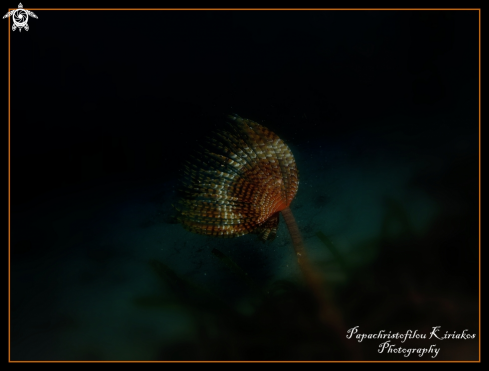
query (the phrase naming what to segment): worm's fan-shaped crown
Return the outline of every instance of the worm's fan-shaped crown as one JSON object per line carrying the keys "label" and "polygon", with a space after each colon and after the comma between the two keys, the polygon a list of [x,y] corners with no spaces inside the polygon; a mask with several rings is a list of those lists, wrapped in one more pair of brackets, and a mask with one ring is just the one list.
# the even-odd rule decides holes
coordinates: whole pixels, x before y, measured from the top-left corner
{"label": "worm's fan-shaped crown", "polygon": [[220,237],[235,237],[250,233],[256,233],[264,240],[275,238],[279,218],[278,213],[289,206],[296,194],[298,187],[298,172],[294,158],[289,148],[277,135],[255,122],[236,116],[229,116],[232,121],[228,129],[218,132],[215,137],[209,138],[207,145],[185,168],[180,190],[183,196],[175,207],[178,212],[177,218],[184,227],[192,232]]}

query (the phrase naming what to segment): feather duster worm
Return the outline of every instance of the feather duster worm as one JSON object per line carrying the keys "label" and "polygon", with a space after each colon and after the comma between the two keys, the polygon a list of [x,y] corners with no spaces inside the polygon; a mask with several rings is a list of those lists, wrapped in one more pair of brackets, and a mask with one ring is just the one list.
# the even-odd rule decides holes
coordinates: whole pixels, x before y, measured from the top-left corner
{"label": "feather duster worm", "polygon": [[[301,235],[294,217],[289,207],[298,190],[299,178],[295,160],[290,149],[277,135],[258,123],[235,115],[227,117],[231,120],[228,128],[207,139],[207,145],[202,146],[202,150],[186,165],[180,189],[182,196],[176,208],[178,212],[177,219],[185,228],[192,232],[217,237],[235,237],[250,233],[256,233],[263,241],[275,238],[279,221],[279,212],[281,212],[290,233],[298,262],[306,282],[320,305],[320,319],[337,332],[344,343],[345,329],[339,312],[327,297],[323,283],[307,261]],[[345,346],[351,349],[351,342]]]}
{"label": "feather duster worm", "polygon": [[184,227],[192,232],[220,237],[235,237],[250,233],[257,233],[263,241],[275,237],[279,220],[278,213],[288,208],[298,189],[298,173],[293,155],[288,147],[277,135],[255,122],[236,116],[228,116],[234,121],[227,130],[217,133],[216,138],[209,138],[206,146],[194,161],[188,163],[180,190],[184,195],[177,208],[179,212],[178,219]]}
{"label": "feather duster worm", "polygon": [[300,232],[289,207],[297,192],[299,183],[299,177],[295,160],[289,147],[274,133],[256,122],[236,116],[227,116],[231,121],[228,129],[218,132],[215,137],[208,138],[200,153],[186,165],[180,189],[183,196],[175,207],[178,211],[177,220],[190,232],[219,237],[235,237],[254,232],[264,241],[275,238],[279,221],[279,212],[281,212],[289,230],[299,263],[307,279],[309,275],[305,265],[305,252]]}

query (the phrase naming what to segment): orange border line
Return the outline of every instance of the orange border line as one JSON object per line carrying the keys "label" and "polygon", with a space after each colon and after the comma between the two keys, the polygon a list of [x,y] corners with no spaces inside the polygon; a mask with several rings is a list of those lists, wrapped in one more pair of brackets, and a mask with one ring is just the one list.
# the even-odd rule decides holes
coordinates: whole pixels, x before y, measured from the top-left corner
{"label": "orange border line", "polygon": [[[479,359],[476,361],[447,361],[427,360],[413,361],[409,360],[403,361],[384,361],[380,360],[370,361],[336,361],[332,360],[320,361],[219,361],[122,361],[12,361],[10,357],[10,341],[11,337],[10,316],[10,193],[10,123],[11,119],[10,100],[10,59],[11,31],[10,16],[8,19],[9,32],[8,39],[8,229],[8,297],[9,301],[8,312],[8,329],[9,341],[8,343],[9,363],[480,363],[481,361],[481,8],[364,8],[146,8],[45,8],[29,8],[29,10],[44,11],[42,10],[57,11],[142,11],[177,10],[181,11],[188,10],[216,10],[220,11],[231,10],[241,11],[252,10],[263,10],[267,11],[276,10],[283,10],[287,11],[300,10],[324,10],[331,11],[340,10],[344,11],[355,10],[370,11],[368,10],[391,11],[404,11],[411,10],[418,11],[422,10],[429,11],[439,10],[450,11],[458,10],[463,11],[477,10],[479,14],[479,143],[479,253],[479,353]],[[9,8],[9,11],[14,10],[19,8]]]}
{"label": "orange border line", "polygon": [[[203,11],[271,11],[320,11],[322,10],[327,11],[350,11],[354,10],[369,11],[406,11],[410,10],[417,11],[467,11],[480,10],[480,8],[29,8],[29,10],[69,11],[196,11],[194,10]],[[15,10],[19,8],[9,8],[9,10]]]}
{"label": "orange border line", "polygon": [[480,363],[480,359],[479,361],[431,361],[427,360],[423,361],[394,361],[396,360],[388,361],[338,361],[298,361],[294,360],[288,361],[221,361],[217,360],[215,361],[203,360],[201,361],[9,361],[12,363]]}
{"label": "orange border line", "polygon": [[8,335],[9,337],[8,342],[9,362],[11,361],[10,356],[10,341],[11,337],[10,330],[10,325],[11,321],[10,314],[10,302],[11,304],[10,295],[10,236],[10,214],[11,216],[10,207],[10,144],[10,129],[11,113],[10,109],[11,105],[10,94],[10,53],[11,27],[10,16],[8,19],[8,301],[9,299],[8,308]]}
{"label": "orange border line", "polygon": [[481,358],[481,294],[481,12],[479,8],[479,362]]}

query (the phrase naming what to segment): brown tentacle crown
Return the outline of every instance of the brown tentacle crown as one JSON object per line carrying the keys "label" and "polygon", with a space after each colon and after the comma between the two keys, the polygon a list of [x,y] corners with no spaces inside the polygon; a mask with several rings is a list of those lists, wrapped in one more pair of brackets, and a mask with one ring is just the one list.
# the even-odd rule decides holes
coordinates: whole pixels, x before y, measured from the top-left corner
{"label": "brown tentacle crown", "polygon": [[177,218],[182,225],[191,232],[218,237],[235,237],[250,233],[258,234],[262,240],[273,239],[276,235],[279,219],[278,213],[288,208],[296,194],[299,182],[295,160],[290,149],[277,135],[258,123],[236,116],[228,116],[231,122],[228,128],[217,133],[215,137],[208,138],[208,143],[196,157],[185,168],[180,190],[183,196],[176,207],[178,213]]}
{"label": "brown tentacle crown", "polygon": [[208,139],[208,145],[186,167],[180,191],[184,194],[176,207],[178,213],[177,218],[184,227],[192,232],[219,237],[234,237],[256,232],[262,240],[275,238],[279,220],[278,212],[281,212],[290,233],[299,266],[302,272],[306,283],[317,300],[320,319],[338,334],[338,338],[355,354],[354,343],[346,341],[344,334],[346,330],[341,314],[325,293],[322,280],[307,259],[303,241],[295,219],[289,207],[297,192],[299,182],[298,172],[294,158],[289,148],[277,135],[258,123],[236,116],[227,116],[231,121],[229,128]]}

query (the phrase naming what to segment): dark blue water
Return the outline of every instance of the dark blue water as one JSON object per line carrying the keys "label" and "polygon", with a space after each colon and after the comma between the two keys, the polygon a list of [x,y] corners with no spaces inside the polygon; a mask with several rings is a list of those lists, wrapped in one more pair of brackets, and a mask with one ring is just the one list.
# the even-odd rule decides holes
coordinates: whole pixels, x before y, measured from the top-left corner
{"label": "dark blue water", "polygon": [[[305,286],[283,218],[275,241],[262,243],[253,234],[234,239],[217,239],[189,233],[172,219],[179,169],[204,136],[224,123],[224,114],[235,113],[269,127],[291,147],[300,173],[299,191],[291,206],[313,266],[330,291],[329,302],[341,313],[345,327],[361,326],[364,332],[427,330],[440,324],[444,330],[478,332],[478,196],[477,13],[473,12],[174,12],[67,12],[61,19],[53,12],[40,12],[28,33],[12,34],[11,140],[11,360],[268,360],[403,359],[402,355],[378,354],[378,342],[364,342],[355,353],[341,345],[339,335],[319,322],[314,298]],[[478,359],[477,339],[444,342],[437,360]],[[26,74],[36,77],[25,91]],[[413,348],[432,344],[412,343]],[[104,23],[104,28],[86,26]]]}

